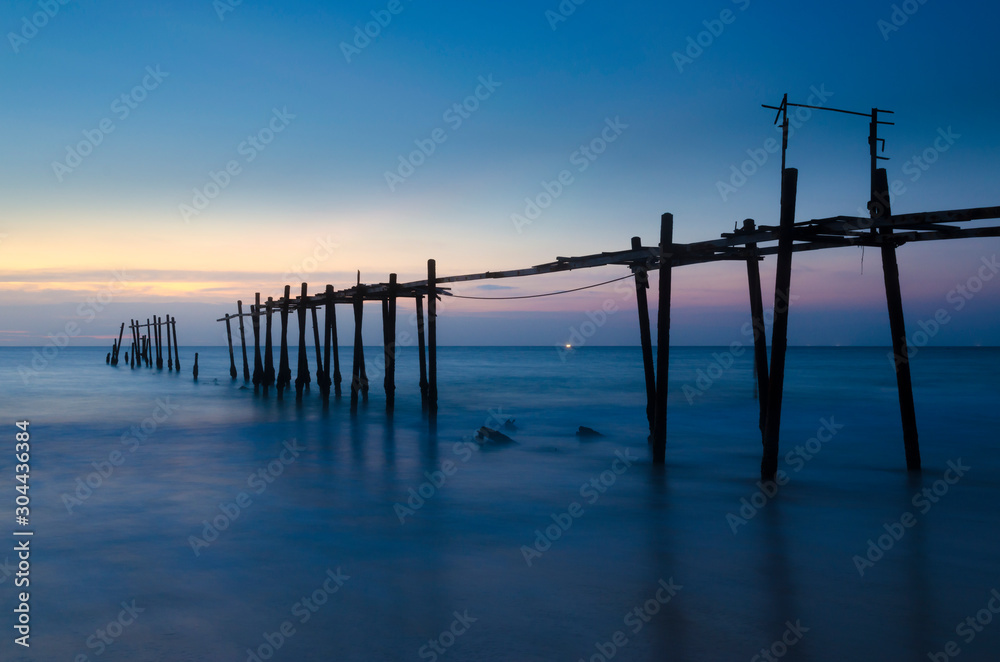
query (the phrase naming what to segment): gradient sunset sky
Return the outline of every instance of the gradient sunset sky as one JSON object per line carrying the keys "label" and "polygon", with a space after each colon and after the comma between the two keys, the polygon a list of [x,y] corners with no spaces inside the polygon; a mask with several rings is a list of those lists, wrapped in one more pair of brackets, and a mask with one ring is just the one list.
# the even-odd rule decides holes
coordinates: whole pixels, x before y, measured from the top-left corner
{"label": "gradient sunset sky", "polygon": [[[895,126],[884,128],[889,181],[900,180],[894,213],[1000,205],[997,6],[985,3],[906,2],[770,3],[748,0],[676,4],[623,1],[466,3],[407,0],[323,3],[300,0],[201,0],[172,3],[17,1],[0,9],[0,122],[0,311],[0,345],[41,345],[75,319],[83,329],[75,344],[106,344],[122,320],[175,314],[184,344],[223,344],[224,326],[212,322],[257,292],[278,297],[286,284],[351,286],[359,269],[363,282],[422,279],[427,258],[436,258],[440,275],[530,266],[565,256],[628,248],[634,234],[655,245],[661,212],[673,212],[678,243],[715,238],[746,218],[777,224],[780,159],[762,148],[778,135],[763,104],[788,100],[867,112],[873,106],[894,110]],[[795,256],[790,343],[889,345],[879,252],[843,249]],[[523,301],[445,301],[439,326],[441,344],[556,344],[611,298],[615,309],[591,344],[637,344],[633,292],[609,285],[567,296]],[[952,291],[972,279],[1000,250],[1000,238],[905,245],[898,253],[908,328],[945,308],[952,319],[931,341],[933,345],[1000,345],[1000,278],[988,281],[958,309]],[[866,119],[817,111],[794,131],[787,163],[799,169],[798,220],[864,212],[868,186]],[[749,317],[744,266],[718,263],[674,272],[674,344],[730,344]],[[457,285],[454,292],[477,296],[513,296],[577,287],[626,275],[627,269],[612,267],[551,276]],[[529,225],[515,219],[563,173],[566,185]],[[764,162],[743,182],[732,173],[754,155]],[[774,259],[764,261],[765,291],[772,287]],[[601,154],[579,152],[597,139]],[[379,341],[377,314],[367,337]],[[98,312],[87,302],[111,298]]]}

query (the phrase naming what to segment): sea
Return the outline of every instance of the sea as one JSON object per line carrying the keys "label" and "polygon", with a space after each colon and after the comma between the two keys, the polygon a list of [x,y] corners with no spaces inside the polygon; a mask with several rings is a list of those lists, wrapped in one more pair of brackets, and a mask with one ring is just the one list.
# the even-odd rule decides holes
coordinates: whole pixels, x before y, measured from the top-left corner
{"label": "sea", "polygon": [[[651,463],[641,351],[636,347],[440,347],[438,354],[439,413],[433,422],[422,407],[416,348],[398,350],[394,415],[386,415],[380,347],[365,348],[371,391],[353,414],[349,403],[351,348],[341,348],[344,395],[322,402],[310,347],[311,384],[303,396],[255,393],[242,374],[231,380],[227,347],[182,347],[180,370],[106,365],[106,348],[0,348],[0,539],[0,658],[6,661],[235,662],[373,660],[487,661],[768,660],[1000,660],[1000,348],[918,348],[911,361],[923,471],[906,471],[896,383],[888,348],[790,348],[787,355],[778,485],[760,485],[761,433],[750,350],[721,347],[671,347],[665,466]],[[510,437],[480,444],[475,433],[485,425]],[[24,421],[28,446],[16,448]],[[192,378],[194,353],[199,353],[199,378]]]}

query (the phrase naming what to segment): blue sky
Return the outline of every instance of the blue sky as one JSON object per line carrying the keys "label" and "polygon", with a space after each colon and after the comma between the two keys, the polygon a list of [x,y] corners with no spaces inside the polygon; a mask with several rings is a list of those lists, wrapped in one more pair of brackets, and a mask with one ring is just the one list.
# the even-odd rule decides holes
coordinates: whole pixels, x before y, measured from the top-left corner
{"label": "blue sky", "polygon": [[[675,241],[711,239],[746,217],[777,223],[779,159],[773,154],[733,192],[718,186],[777,134],[762,103],[804,102],[819,89],[823,104],[865,112],[873,106],[895,110],[896,126],[885,128],[888,177],[906,190],[893,201],[895,212],[996,205],[999,176],[995,28],[1000,10],[980,4],[925,2],[778,6],[749,0],[665,6],[633,2],[559,2],[477,4],[438,2],[187,2],[164,5],[9,1],[0,14],[0,84],[5,93],[0,109],[0,186],[5,204],[0,241],[0,344],[42,344],[120,271],[127,277],[80,343],[101,342],[123,318],[175,313],[194,342],[223,343],[225,334],[212,321],[258,291],[277,296],[286,282],[348,287],[357,268],[367,282],[421,278],[426,259],[434,257],[442,274],[528,266],[567,255],[625,248],[633,234],[655,244],[661,212],[675,214]],[[792,292],[800,295],[789,332],[795,344],[885,344],[888,336],[878,254],[848,249],[796,257]],[[935,344],[997,344],[1000,280],[987,282],[959,312],[947,296],[999,249],[1000,239],[903,246],[899,255],[907,317],[918,322],[943,307],[956,314]],[[800,171],[798,219],[860,213],[868,193],[865,118],[815,112],[792,136],[788,159]],[[576,295],[531,301],[454,303],[443,315],[442,342],[458,344],[556,344],[604,301],[621,296],[608,286]],[[675,343],[726,343],[737,338],[747,313],[745,276],[738,264],[684,268],[675,275]],[[512,290],[455,289],[468,295],[515,295],[574,287],[624,275],[624,270],[605,269],[504,283]],[[621,297],[621,310],[593,340],[594,344],[634,344],[634,303]],[[530,225],[511,220],[564,174],[566,185]],[[614,137],[592,161],[579,151],[603,134]],[[764,263],[765,291],[772,283],[773,259]],[[354,41],[368,23],[374,39]],[[386,172],[407,175],[390,186]]]}

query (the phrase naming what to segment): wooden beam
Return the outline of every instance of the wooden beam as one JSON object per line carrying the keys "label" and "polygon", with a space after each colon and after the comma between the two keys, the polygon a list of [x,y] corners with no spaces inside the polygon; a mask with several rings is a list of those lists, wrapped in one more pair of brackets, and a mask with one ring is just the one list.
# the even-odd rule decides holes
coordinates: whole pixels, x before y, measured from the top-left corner
{"label": "wooden beam", "polygon": [[[656,393],[655,374],[647,296],[648,282],[648,271],[643,263],[633,266],[637,305],[641,346],[646,392],[646,413],[649,430],[649,438],[651,441],[654,430],[656,404]],[[641,249],[641,237],[633,237],[631,241],[633,249]]]}
{"label": "wooden beam", "polygon": [[664,464],[667,429],[667,409],[669,358],[670,318],[672,278],[672,254],[673,218],[672,214],[666,213],[661,216],[660,239],[659,299],[657,315],[656,389],[654,421],[652,440],[652,460],[654,464]]}
{"label": "wooden beam", "polygon": [[242,307],[242,302],[240,299],[237,303],[238,307],[239,325],[240,336],[242,352],[244,382],[250,382],[250,373],[248,363],[248,358],[246,344],[244,321],[244,317]]}
{"label": "wooden beam", "polygon": [[425,333],[425,329],[423,307],[423,297],[419,296],[415,298],[418,342],[419,382],[422,409],[426,409],[427,405],[428,389],[426,362]]}
{"label": "wooden beam", "polygon": [[389,416],[393,415],[394,409],[395,375],[396,337],[395,321],[396,317],[396,299],[397,273],[391,273],[389,277],[389,291],[385,318],[384,322],[385,330],[385,374],[384,385],[386,396],[386,409]]}
{"label": "wooden beam", "polygon": [[235,363],[231,327],[230,316],[227,312],[225,318],[228,346],[231,364],[230,371],[231,379],[236,380],[238,374]]}
{"label": "wooden beam", "polygon": [[[761,432],[763,444],[767,411],[767,397],[769,388],[766,335],[763,312],[762,293],[759,268],[759,257],[747,257],[746,265],[747,269],[754,347],[754,361],[757,391],[759,402],[759,428]],[[743,221],[743,231],[750,233],[754,232],[754,222],[751,218]],[[753,243],[748,243],[746,247],[756,254],[757,245]]]}
{"label": "wooden beam", "polygon": [[363,342],[362,335],[363,313],[364,293],[363,288],[359,285],[356,290],[353,307],[355,323],[354,342],[350,405],[352,414],[357,412],[358,401],[362,386],[362,372],[361,365],[364,361],[362,344]]}
{"label": "wooden beam", "polygon": [[[307,324],[306,311],[306,307],[301,305],[297,307],[297,313],[299,332],[297,373],[295,383],[296,399],[301,400],[304,388],[311,380],[309,373],[307,348],[306,343],[306,328]],[[301,295],[303,302],[307,297],[307,283],[303,282],[301,285]]]}
{"label": "wooden beam", "polygon": [[255,295],[255,302],[251,310],[252,314],[252,324],[254,339],[254,368],[252,376],[252,382],[254,386],[255,394],[264,380],[264,371],[261,354],[260,331],[260,320],[261,296],[258,291]]}
{"label": "wooden beam", "polygon": [[268,394],[268,389],[275,384],[275,373],[273,363],[272,320],[272,316],[274,305],[273,298],[268,296],[265,306],[265,343],[263,385],[263,392],[265,396]]}
{"label": "wooden beam", "polygon": [[291,373],[289,364],[288,343],[287,337],[290,291],[290,285],[286,285],[284,291],[284,297],[281,302],[280,317],[281,328],[280,333],[280,343],[279,366],[277,377],[277,384],[278,398],[282,400],[283,394],[283,390],[289,386],[291,382]]}
{"label": "wooden beam", "polygon": [[427,339],[428,345],[428,411],[432,419],[436,419],[438,405],[437,374],[437,333],[436,308],[437,292],[436,263],[435,259],[428,259],[428,266],[428,335]]}

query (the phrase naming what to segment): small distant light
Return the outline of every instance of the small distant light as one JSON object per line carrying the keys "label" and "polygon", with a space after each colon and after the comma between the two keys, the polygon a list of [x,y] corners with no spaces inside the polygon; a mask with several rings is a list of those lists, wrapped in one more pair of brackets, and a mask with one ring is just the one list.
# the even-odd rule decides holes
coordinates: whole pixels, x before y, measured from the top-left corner
{"label": "small distant light", "polygon": [[572,347],[572,345],[567,343],[565,346],[566,349],[571,349]]}

